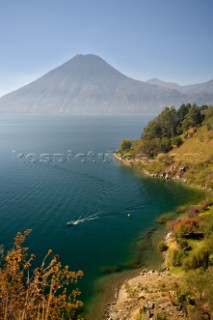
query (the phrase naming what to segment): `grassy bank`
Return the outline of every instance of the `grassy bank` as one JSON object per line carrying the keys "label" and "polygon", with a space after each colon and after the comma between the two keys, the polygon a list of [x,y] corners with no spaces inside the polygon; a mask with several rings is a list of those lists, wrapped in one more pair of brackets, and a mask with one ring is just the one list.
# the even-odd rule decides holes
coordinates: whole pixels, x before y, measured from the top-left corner
{"label": "grassy bank", "polygon": [[206,191],[203,200],[190,205],[180,207],[174,212],[158,217],[157,222],[165,226],[165,231],[159,242],[158,249],[164,260],[160,268],[152,274],[146,272],[123,284],[115,306],[111,306],[110,315],[111,319],[118,319],[140,320],[149,318],[161,320],[175,319],[203,320],[212,319],[213,315],[213,196],[213,108],[204,106],[200,107],[188,105],[184,105],[177,111],[172,108],[167,108],[145,128],[141,139],[136,141],[125,140],[121,142],[120,149],[114,156],[125,165],[129,166],[155,178],[172,179]]}

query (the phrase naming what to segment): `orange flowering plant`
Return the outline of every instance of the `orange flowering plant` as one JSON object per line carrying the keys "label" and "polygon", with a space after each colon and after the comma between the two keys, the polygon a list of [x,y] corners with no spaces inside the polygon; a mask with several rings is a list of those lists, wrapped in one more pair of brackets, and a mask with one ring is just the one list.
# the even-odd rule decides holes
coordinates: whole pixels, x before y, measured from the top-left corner
{"label": "orange flowering plant", "polygon": [[0,278],[0,319],[22,320],[37,319],[35,320],[64,319],[83,319],[79,314],[84,304],[78,298],[80,291],[76,288],[72,290],[69,294],[67,290],[70,284],[75,284],[83,275],[83,271],[70,271],[68,266],[63,267],[59,260],[59,255],[53,255],[52,250],[48,250],[41,264],[38,268],[32,268],[33,260],[37,260],[34,254],[28,255],[28,248],[23,247],[23,243],[32,230],[30,228],[23,233],[18,233],[15,238],[14,247],[5,254],[1,253]]}

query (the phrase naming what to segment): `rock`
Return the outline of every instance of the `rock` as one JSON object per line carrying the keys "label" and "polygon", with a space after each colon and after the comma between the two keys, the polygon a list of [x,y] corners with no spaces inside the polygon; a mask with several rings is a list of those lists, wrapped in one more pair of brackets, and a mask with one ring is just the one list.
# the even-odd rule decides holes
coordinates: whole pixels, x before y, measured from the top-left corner
{"label": "rock", "polygon": [[176,235],[172,232],[168,232],[170,233],[167,233],[165,240],[168,241],[169,239],[173,239],[175,236]]}
{"label": "rock", "polygon": [[163,304],[159,304],[159,306],[158,307],[162,310],[164,310],[164,305]]}
{"label": "rock", "polygon": [[144,294],[140,294],[137,298],[138,300],[142,299],[146,299],[145,298]]}
{"label": "rock", "polygon": [[148,301],[147,304],[147,308],[150,309],[154,309],[154,303],[152,301]]}

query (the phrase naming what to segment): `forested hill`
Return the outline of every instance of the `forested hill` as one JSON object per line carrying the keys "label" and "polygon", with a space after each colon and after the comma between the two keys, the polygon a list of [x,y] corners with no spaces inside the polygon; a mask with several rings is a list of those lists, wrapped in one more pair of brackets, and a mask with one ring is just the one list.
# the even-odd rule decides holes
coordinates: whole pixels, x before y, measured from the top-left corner
{"label": "forested hill", "polygon": [[140,139],[136,141],[124,140],[121,142],[119,151],[121,156],[126,159],[137,161],[137,166],[141,166],[144,171],[154,176],[163,178],[181,180],[187,183],[200,186],[206,189],[213,190],[213,107],[205,106],[200,106],[188,104],[182,104],[179,109],[166,107],[158,116],[148,123],[143,132]]}
{"label": "forested hill", "polygon": [[[133,141],[125,139],[121,142],[119,151],[115,156],[125,164],[138,169],[151,176],[164,179],[173,179],[205,190],[202,195],[202,201],[197,197],[194,202],[180,206],[174,211],[165,213],[157,218],[157,222],[165,225],[166,236],[163,235],[158,247],[163,256],[162,273],[155,280],[155,288],[159,287],[157,291],[152,290],[152,298],[155,302],[152,307],[151,314],[155,314],[157,319],[184,319],[195,320],[213,319],[213,290],[212,286],[213,266],[213,107],[184,104],[177,110],[173,108],[166,108],[146,126],[139,140]],[[137,295],[133,302],[137,307],[134,314],[138,313],[138,317],[150,315],[149,304],[143,299],[145,307],[142,309],[138,303],[139,299]],[[137,293],[140,283],[135,282],[135,286],[130,289]],[[175,311],[171,311],[169,306],[175,306],[179,313],[175,316]],[[161,293],[164,298],[159,304],[157,299]],[[163,275],[169,275],[169,280],[162,281]],[[166,294],[168,298],[168,305],[165,301]],[[153,299],[153,292],[158,292]],[[148,288],[153,284],[151,279]],[[172,285],[172,276],[175,280]]]}

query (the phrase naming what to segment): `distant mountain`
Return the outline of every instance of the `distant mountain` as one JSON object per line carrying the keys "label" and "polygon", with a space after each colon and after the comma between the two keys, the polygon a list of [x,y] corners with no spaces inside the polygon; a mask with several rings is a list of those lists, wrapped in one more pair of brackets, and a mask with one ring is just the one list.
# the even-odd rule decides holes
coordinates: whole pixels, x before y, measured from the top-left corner
{"label": "distant mountain", "polygon": [[[67,62],[33,82],[19,89],[0,98],[0,113],[35,113],[52,114],[56,113],[75,114],[104,114],[108,115],[113,114],[132,114],[159,113],[164,106],[169,105],[179,106],[182,102],[196,102],[192,93],[189,97],[185,92],[172,88],[157,84],[134,80],[119,72],[98,56],[91,54],[86,55],[77,55]],[[213,95],[213,90],[209,96]],[[213,104],[213,96],[211,100]]]}
{"label": "distant mountain", "polygon": [[181,91],[181,86],[176,83],[168,82],[163,81],[156,78],[155,78],[145,81],[150,84],[159,85],[159,86],[171,89],[175,89],[176,90]]}
{"label": "distant mountain", "polygon": [[167,82],[154,78],[154,79],[147,80],[146,82],[150,84],[158,85],[165,88],[174,89],[178,90],[178,91],[183,93],[188,97],[188,101],[193,102],[200,104],[206,104],[213,105],[213,80],[210,80],[206,82],[198,84],[187,85],[181,86],[179,84],[175,83]]}

